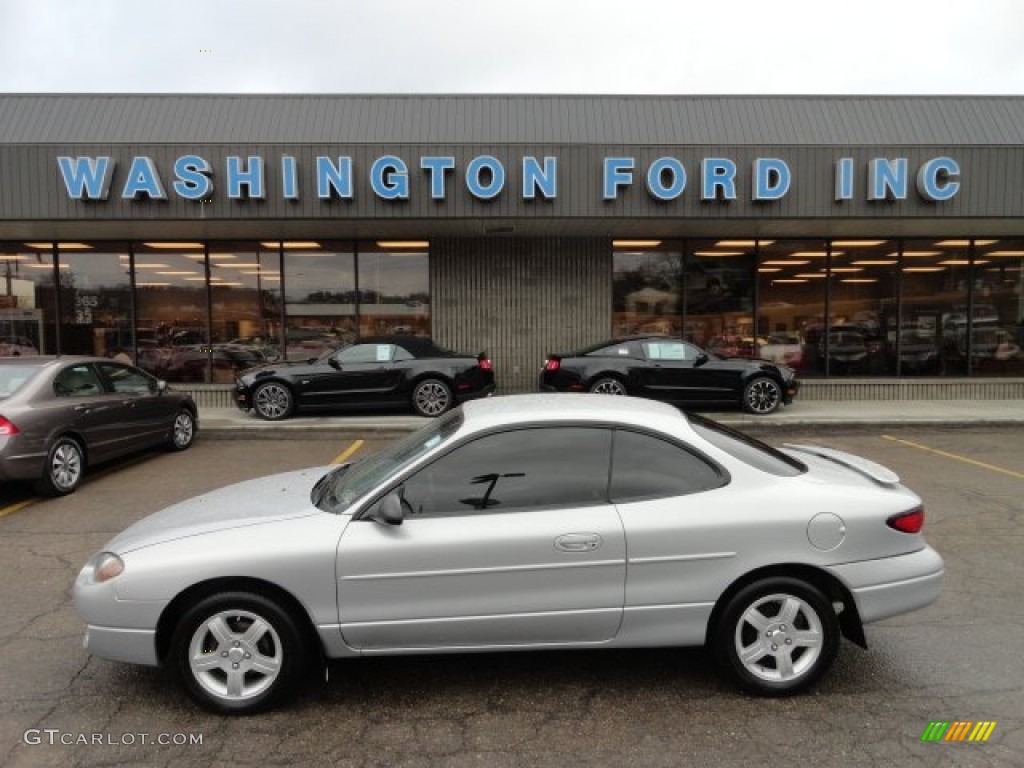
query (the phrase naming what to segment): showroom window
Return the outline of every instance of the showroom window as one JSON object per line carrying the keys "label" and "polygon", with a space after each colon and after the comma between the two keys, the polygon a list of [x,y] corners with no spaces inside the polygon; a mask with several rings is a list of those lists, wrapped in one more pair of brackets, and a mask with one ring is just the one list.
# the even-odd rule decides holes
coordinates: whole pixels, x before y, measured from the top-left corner
{"label": "showroom window", "polygon": [[613,318],[612,335],[616,337],[649,334],[680,336],[682,332],[682,312],[681,297],[684,262],[682,241],[640,240],[615,240],[613,244]]}
{"label": "showroom window", "polygon": [[971,373],[989,376],[1024,376],[1024,269],[1024,240],[1002,240],[989,239],[974,241],[973,317]]}
{"label": "showroom window", "polygon": [[284,247],[284,293],[287,322],[285,341],[285,354],[289,360],[300,360],[318,356],[326,350],[354,340],[357,335],[357,309],[358,299],[353,244],[344,242],[285,242]]}
{"label": "showroom window", "polygon": [[359,333],[361,337],[379,335],[404,335],[429,336],[431,331],[430,320],[429,259],[427,241],[403,240],[383,241],[361,241],[358,246],[359,318]]}
{"label": "showroom window", "polygon": [[829,375],[861,375],[878,376],[896,372],[896,349],[898,317],[898,292],[899,246],[896,240],[870,239],[838,239],[831,242],[830,292],[830,318],[827,341],[827,368]]}
{"label": "showroom window", "polygon": [[689,240],[684,272],[684,310],[685,338],[711,351],[730,356],[754,357],[757,353],[753,331],[754,281],[756,256],[754,240],[735,239]]}
{"label": "showroom window", "polygon": [[900,371],[902,375],[964,375],[967,371],[969,257],[970,243],[964,239],[903,240],[901,275],[902,281],[902,314],[899,333],[899,347]]}
{"label": "showroom window", "polygon": [[50,354],[56,351],[56,297],[53,260],[51,243],[0,243],[0,357],[40,354]]}
{"label": "showroom window", "polygon": [[205,245],[200,242],[153,242],[135,244],[136,332],[138,365],[153,375],[171,382],[203,383],[209,381],[207,346],[208,342],[208,306]]}
{"label": "showroom window", "polygon": [[132,302],[129,261],[130,248],[127,243],[97,243],[61,243],[58,249],[60,305],[60,351],[64,354],[80,354],[112,357],[122,351],[130,356],[132,345],[131,318]]}

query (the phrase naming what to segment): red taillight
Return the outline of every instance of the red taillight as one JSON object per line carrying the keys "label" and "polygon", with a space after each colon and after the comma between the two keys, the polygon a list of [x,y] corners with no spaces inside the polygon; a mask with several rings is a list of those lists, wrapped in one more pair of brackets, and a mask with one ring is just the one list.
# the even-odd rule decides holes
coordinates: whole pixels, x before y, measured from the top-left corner
{"label": "red taillight", "polygon": [[19,434],[20,430],[12,423],[4,417],[0,416],[0,436],[11,436]]}
{"label": "red taillight", "polygon": [[923,506],[906,512],[895,515],[887,519],[887,525],[896,530],[907,533],[919,533],[923,527],[925,516]]}
{"label": "red taillight", "polygon": [[478,359],[478,367],[482,370],[489,371],[493,370],[493,365],[491,360],[485,357],[481,357],[483,358]]}
{"label": "red taillight", "polygon": [[549,371],[555,371],[559,370],[560,366],[560,359],[546,359],[544,365],[544,370]]}

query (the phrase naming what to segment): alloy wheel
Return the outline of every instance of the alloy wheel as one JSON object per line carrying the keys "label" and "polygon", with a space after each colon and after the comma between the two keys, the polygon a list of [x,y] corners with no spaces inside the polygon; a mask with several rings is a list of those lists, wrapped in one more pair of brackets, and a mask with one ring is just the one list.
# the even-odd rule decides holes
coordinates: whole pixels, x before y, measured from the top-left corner
{"label": "alloy wheel", "polygon": [[423,416],[439,416],[447,410],[451,402],[451,396],[449,390],[442,382],[431,380],[422,383],[415,389],[414,402],[416,408]]}
{"label": "alloy wheel", "polygon": [[82,456],[77,444],[69,440],[64,440],[54,449],[50,462],[50,476],[53,484],[57,490],[64,492],[74,488],[80,480],[82,473]]}
{"label": "alloy wheel", "polygon": [[291,403],[291,394],[283,385],[273,383],[264,385],[256,391],[254,407],[259,415],[270,420],[284,418],[290,409]]}
{"label": "alloy wheel", "polygon": [[761,680],[785,684],[798,679],[810,672],[821,655],[824,642],[824,633],[821,620],[814,608],[806,601],[793,595],[779,593],[764,596],[748,607],[742,614],[735,628],[734,639],[736,656],[748,673]]}
{"label": "alloy wheel", "polygon": [[196,682],[215,699],[234,702],[247,700],[260,695],[272,685],[281,672],[283,661],[283,647],[278,633],[268,621],[251,611],[239,610],[219,611],[201,623],[193,634],[189,646],[189,669]]}
{"label": "alloy wheel", "polygon": [[781,393],[777,384],[772,380],[765,378],[760,378],[751,383],[748,387],[746,393],[746,403],[749,410],[754,413],[765,414],[773,412],[779,405],[781,398]]}
{"label": "alloy wheel", "polygon": [[188,447],[192,441],[194,433],[194,421],[191,415],[186,411],[182,411],[176,416],[173,427],[173,440],[175,448],[182,449]]}
{"label": "alloy wheel", "polygon": [[591,393],[619,396],[626,396],[626,391],[625,386],[618,380],[610,378],[602,379],[595,383],[591,389]]}

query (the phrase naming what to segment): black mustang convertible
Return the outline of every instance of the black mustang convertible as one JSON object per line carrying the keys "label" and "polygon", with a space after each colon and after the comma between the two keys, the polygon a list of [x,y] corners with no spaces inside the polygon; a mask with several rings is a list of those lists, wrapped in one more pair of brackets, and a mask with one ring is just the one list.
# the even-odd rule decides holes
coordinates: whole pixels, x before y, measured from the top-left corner
{"label": "black mustang convertible", "polygon": [[792,369],[763,360],[744,358],[723,358],[684,341],[662,337],[633,337],[606,341],[569,355],[550,354],[545,361],[540,377],[540,391],[571,392],[589,392],[616,395],[631,395],[660,400],[682,406],[728,404],[738,404],[750,413],[765,414],[773,412],[782,404],[790,404],[800,385]]}
{"label": "black mustang convertible", "polygon": [[250,368],[239,375],[236,384],[236,404],[243,410],[254,410],[257,415],[268,420],[282,420],[299,410],[389,407],[411,407],[418,415],[438,417],[459,402],[488,395],[495,388],[492,361],[483,353],[474,356],[455,353],[435,345],[430,339],[408,336],[366,338],[354,344],[326,352],[319,357],[305,362],[282,362]]}

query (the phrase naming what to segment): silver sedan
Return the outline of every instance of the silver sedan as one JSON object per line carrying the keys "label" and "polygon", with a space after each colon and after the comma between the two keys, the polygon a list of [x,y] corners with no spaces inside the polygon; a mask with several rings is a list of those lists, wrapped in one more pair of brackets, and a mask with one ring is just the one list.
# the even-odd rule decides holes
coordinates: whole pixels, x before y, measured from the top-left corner
{"label": "silver sedan", "polygon": [[825,673],[837,655],[841,635],[866,648],[863,624],[927,606],[940,595],[944,562],[922,539],[923,502],[886,468],[852,455],[816,446],[788,446],[779,451],[707,420],[652,401],[584,395],[525,395],[470,402],[359,463],[281,474],[235,485],[170,507],[129,527],[86,563],[74,587],[76,608],[87,625],[85,647],[101,658],[175,668],[196,700],[217,711],[248,714],[284,698],[321,659],[375,655],[580,648],[706,645],[741,688],[760,695],[787,695],[806,689]]}

